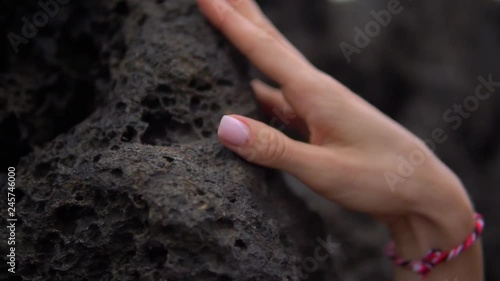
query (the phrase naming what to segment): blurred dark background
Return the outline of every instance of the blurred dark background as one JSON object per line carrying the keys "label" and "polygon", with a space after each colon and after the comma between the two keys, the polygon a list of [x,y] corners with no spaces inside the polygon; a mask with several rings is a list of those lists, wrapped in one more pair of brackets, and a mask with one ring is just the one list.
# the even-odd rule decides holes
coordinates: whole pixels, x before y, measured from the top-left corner
{"label": "blurred dark background", "polygon": [[[423,139],[428,139],[435,128],[442,128],[448,136],[447,141],[436,146],[435,153],[460,176],[471,196],[478,211],[486,216],[487,227],[484,237],[484,245],[487,280],[499,280],[500,270],[497,266],[500,260],[500,225],[500,190],[497,185],[500,179],[500,87],[496,88],[490,98],[480,102],[479,106],[458,126],[455,122],[445,122],[443,115],[456,104],[463,104],[466,98],[475,94],[479,76],[486,78],[492,74],[492,81],[500,81],[500,3],[496,1],[400,1],[401,13],[392,16],[390,23],[371,39],[368,45],[352,55],[350,64],[346,59],[340,46],[343,41],[353,46],[357,27],[363,30],[369,22],[374,20],[372,13],[387,10],[388,1],[356,0],[314,0],[265,1],[260,1],[265,11],[282,32],[318,67],[339,80]],[[344,238],[355,244],[349,236],[368,223],[356,220],[354,224],[346,224]],[[370,279],[369,272],[352,278]],[[335,216],[340,221],[343,216]],[[358,273],[366,269],[360,268]]]}

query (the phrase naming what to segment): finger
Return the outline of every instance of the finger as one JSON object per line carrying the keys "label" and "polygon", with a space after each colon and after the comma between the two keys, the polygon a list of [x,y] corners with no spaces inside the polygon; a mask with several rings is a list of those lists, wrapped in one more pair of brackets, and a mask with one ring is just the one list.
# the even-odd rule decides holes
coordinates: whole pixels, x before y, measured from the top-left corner
{"label": "finger", "polygon": [[308,136],[308,130],[304,121],[298,116],[290,105],[285,99],[281,90],[272,87],[259,80],[253,80],[251,84],[256,97],[262,106],[266,114],[271,117],[270,125],[280,130],[284,130],[289,126],[304,136]]}
{"label": "finger", "polygon": [[299,58],[287,48],[286,48],[266,32],[259,28],[240,14],[224,0],[198,0],[201,10],[214,25],[219,28],[240,51],[251,60],[253,64],[269,77],[282,86],[288,85],[296,81],[300,81],[301,77],[314,70],[310,64]]}
{"label": "finger", "polygon": [[233,8],[243,16],[253,23],[258,27],[267,32],[286,48],[288,49],[301,59],[306,60],[306,59],[282,34],[272,23],[265,15],[262,11],[258,4],[253,0],[226,0]]}
{"label": "finger", "polygon": [[324,164],[332,162],[328,160],[323,148],[294,140],[289,138],[279,131],[258,121],[241,116],[235,115],[223,117],[219,126],[218,135],[222,143],[228,148],[250,162],[268,167],[285,171],[294,175],[302,179],[316,179],[322,173],[330,175],[332,173],[326,173],[326,169],[331,169],[330,165]]}

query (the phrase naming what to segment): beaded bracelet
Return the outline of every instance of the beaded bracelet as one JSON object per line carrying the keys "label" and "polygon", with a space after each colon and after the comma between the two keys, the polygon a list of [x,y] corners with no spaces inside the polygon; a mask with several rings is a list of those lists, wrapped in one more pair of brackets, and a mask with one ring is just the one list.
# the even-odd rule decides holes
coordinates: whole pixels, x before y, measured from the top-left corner
{"label": "beaded bracelet", "polygon": [[465,241],[460,245],[449,251],[445,251],[434,249],[430,250],[424,258],[420,260],[413,260],[415,261],[406,260],[398,256],[395,252],[395,246],[393,242],[388,243],[387,254],[389,257],[396,265],[404,267],[417,273],[424,279],[428,276],[432,269],[438,265],[456,257],[473,245],[475,241],[477,241],[482,233],[485,225],[482,215],[476,213],[474,217],[475,221],[475,225],[473,233],[469,235]]}

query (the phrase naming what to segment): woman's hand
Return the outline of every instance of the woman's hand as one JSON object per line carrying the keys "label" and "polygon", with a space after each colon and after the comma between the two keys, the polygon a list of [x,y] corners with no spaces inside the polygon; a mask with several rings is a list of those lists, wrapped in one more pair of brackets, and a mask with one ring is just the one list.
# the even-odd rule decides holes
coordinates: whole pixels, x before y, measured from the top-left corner
{"label": "woman's hand", "polygon": [[[319,194],[350,209],[369,213],[389,225],[400,253],[407,258],[421,258],[429,248],[448,248],[460,244],[473,228],[473,211],[470,201],[459,180],[418,138],[352,92],[336,80],[315,68],[284,38],[263,14],[255,2],[250,0],[199,0],[200,9],[214,25],[258,68],[270,78],[280,85],[280,89],[273,88],[259,81],[251,82],[257,99],[267,108],[282,116],[296,117],[285,121],[306,135],[310,141],[306,143],[294,140],[266,124],[238,115],[226,116],[222,119],[218,133],[221,141],[225,146],[250,162],[285,171],[293,175]],[[405,280],[410,280],[414,275],[408,275]]]}

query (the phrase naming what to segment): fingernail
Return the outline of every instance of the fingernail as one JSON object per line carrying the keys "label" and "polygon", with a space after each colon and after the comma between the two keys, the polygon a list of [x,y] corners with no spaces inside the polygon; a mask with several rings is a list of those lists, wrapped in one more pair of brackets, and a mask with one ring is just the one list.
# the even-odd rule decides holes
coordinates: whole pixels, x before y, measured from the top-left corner
{"label": "fingernail", "polygon": [[234,145],[242,145],[249,139],[250,133],[249,128],[245,124],[238,120],[232,117],[228,116],[224,116],[221,120],[218,130],[218,135],[221,140],[225,141]]}

